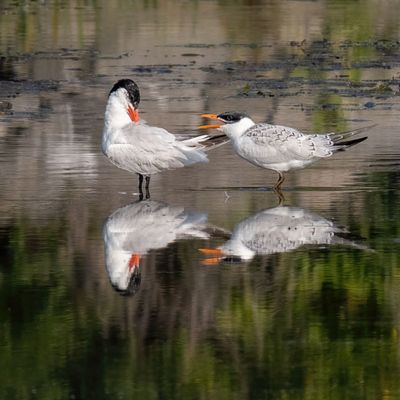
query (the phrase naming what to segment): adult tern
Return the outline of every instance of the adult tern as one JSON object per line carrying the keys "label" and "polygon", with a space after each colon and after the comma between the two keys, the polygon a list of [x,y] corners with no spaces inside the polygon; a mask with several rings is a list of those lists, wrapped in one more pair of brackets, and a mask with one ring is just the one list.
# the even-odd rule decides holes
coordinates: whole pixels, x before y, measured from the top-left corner
{"label": "adult tern", "polygon": [[201,143],[209,139],[207,134],[184,140],[177,140],[175,136],[162,128],[149,125],[139,117],[138,107],[140,102],[140,93],[138,85],[131,79],[122,79],[115,83],[109,94],[105,112],[104,126],[102,140],[102,151],[114,165],[120,168],[139,175],[139,190],[142,194],[142,185],[145,177],[147,197],[149,197],[150,176],[161,171],[183,167],[199,162],[207,162],[208,158],[203,150],[205,146]]}

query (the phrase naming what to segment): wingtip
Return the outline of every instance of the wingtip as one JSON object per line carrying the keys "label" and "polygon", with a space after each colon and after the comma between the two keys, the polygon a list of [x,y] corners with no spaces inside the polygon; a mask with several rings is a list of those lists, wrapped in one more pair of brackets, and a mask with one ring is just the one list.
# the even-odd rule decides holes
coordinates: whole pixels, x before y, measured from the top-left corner
{"label": "wingtip", "polygon": [[337,142],[335,143],[335,147],[337,146],[342,147],[341,150],[344,150],[350,147],[360,143],[368,139],[368,136],[364,136],[364,137],[354,139],[341,142]]}

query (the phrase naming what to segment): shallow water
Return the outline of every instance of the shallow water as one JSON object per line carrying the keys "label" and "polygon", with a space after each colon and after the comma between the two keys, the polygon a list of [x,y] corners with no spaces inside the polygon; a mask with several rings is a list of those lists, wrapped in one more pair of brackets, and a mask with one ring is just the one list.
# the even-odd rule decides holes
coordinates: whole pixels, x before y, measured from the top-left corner
{"label": "shallow water", "polygon": [[[264,1],[100,2],[0,1],[0,398],[9,399],[156,399],[324,399],[395,399],[400,397],[399,368],[400,291],[399,136],[400,24],[396,12],[398,1]],[[104,106],[110,86],[120,77],[134,78],[142,89],[141,113],[147,121],[179,134],[198,134],[196,127],[204,122],[198,114],[231,110],[246,111],[256,120],[293,126],[307,132],[322,132],[376,125],[367,131],[368,140],[347,152],[288,175],[284,188],[285,202],[282,207],[271,188],[276,179],[274,172],[261,170],[238,158],[228,144],[209,153],[210,163],[160,174],[151,179],[151,200],[138,201],[137,178],[111,165],[100,152]],[[230,250],[239,244],[244,251],[241,258]],[[208,250],[221,246],[225,253]],[[115,249],[116,239],[124,244]]]}

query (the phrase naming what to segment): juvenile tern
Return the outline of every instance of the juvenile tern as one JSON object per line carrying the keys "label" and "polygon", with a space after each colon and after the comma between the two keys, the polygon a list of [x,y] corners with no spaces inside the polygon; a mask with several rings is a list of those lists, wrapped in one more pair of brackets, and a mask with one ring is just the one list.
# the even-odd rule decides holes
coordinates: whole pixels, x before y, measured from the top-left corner
{"label": "juvenile tern", "polygon": [[313,134],[305,134],[293,128],[265,123],[255,123],[247,114],[238,112],[226,112],[219,114],[201,114],[202,117],[220,121],[222,125],[205,125],[199,126],[200,130],[214,128],[219,130],[229,137],[237,154],[256,166],[276,171],[280,175],[273,189],[279,192],[284,179],[284,173],[294,169],[301,169],[320,159],[329,157],[338,151],[342,151],[367,139],[366,136],[349,140],[352,136],[358,134],[363,128],[343,133]]}

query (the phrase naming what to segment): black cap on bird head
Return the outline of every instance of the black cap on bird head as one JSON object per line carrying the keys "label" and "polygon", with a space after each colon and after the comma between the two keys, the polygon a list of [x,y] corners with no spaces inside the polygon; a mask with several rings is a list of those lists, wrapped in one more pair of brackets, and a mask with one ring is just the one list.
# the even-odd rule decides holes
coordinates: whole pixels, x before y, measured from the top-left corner
{"label": "black cap on bird head", "polygon": [[239,121],[244,118],[249,118],[249,117],[246,113],[233,111],[229,111],[231,112],[225,112],[217,115],[217,118],[222,121],[226,123],[234,123]]}
{"label": "black cap on bird head", "polygon": [[140,91],[138,86],[133,80],[129,79],[122,79],[115,83],[111,90],[109,94],[110,94],[116,91],[121,88],[123,88],[127,91],[129,99],[131,103],[135,108],[135,109],[138,108],[140,101]]}

